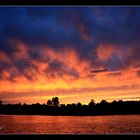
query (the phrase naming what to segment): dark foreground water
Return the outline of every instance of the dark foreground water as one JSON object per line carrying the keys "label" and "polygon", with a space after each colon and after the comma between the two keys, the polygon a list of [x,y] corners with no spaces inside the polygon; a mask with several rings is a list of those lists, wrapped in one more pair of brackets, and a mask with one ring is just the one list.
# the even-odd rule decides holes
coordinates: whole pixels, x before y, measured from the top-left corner
{"label": "dark foreground water", "polygon": [[124,133],[131,133],[135,134],[136,133],[140,133],[140,115],[122,115],[102,116],[49,116],[25,115],[20,115],[22,116],[16,115],[0,115],[0,133],[8,133],[37,134],[79,134],[108,134],[113,133],[117,134]]}

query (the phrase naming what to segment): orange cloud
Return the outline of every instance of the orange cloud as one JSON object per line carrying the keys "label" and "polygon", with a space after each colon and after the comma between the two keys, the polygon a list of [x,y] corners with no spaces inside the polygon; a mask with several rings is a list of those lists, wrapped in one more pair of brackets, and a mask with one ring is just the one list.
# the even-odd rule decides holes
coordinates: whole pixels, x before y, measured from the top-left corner
{"label": "orange cloud", "polygon": [[26,59],[29,58],[29,53],[28,55],[29,52],[27,51],[29,51],[27,46],[25,46],[27,45],[20,41],[12,41],[12,43],[16,50],[13,54],[12,57],[15,59],[13,60],[24,59],[22,58]]}
{"label": "orange cloud", "polygon": [[[102,72],[98,72],[93,76],[89,74],[90,68],[90,61],[80,58],[76,50],[71,47],[67,47],[70,49],[64,49],[56,50],[47,46],[41,46],[39,52],[43,60],[34,60],[29,57],[28,50],[26,45],[22,43],[18,43],[16,47],[18,49],[15,53],[15,59],[27,58],[31,66],[24,69],[22,74],[15,66],[13,66],[6,70],[1,73],[0,87],[1,87],[0,91],[0,95],[2,95],[9,92],[12,97],[12,92],[18,94],[18,96],[14,98],[8,98],[9,94],[5,94],[4,98],[8,101],[14,100],[16,102],[20,102],[20,100],[30,102],[30,103],[34,101],[43,102],[50,98],[52,96],[60,96],[62,103],[69,103],[79,101],[83,103],[88,103],[92,97],[95,101],[99,101],[103,99],[126,98],[134,97],[138,97],[140,93],[140,88],[131,85],[140,85],[140,79],[137,75],[137,69],[134,69],[132,66],[122,70],[118,72],[112,72],[113,73],[110,77],[110,71],[104,70]],[[108,45],[104,47],[100,46],[97,50],[98,56],[100,60],[105,61],[109,59],[114,53],[114,48]],[[54,61],[57,61],[61,63],[61,67],[63,75],[61,76],[58,75],[59,68],[53,71],[51,68],[50,63]],[[0,56],[3,61],[10,62],[9,58],[4,54],[0,55]],[[74,78],[69,72],[75,72],[78,74],[78,78]],[[49,74],[54,73],[55,77],[54,79],[50,76],[46,75]],[[35,91],[39,93],[38,95],[34,95]],[[32,79],[31,81],[26,77],[31,77]],[[13,81],[10,81],[11,76],[13,77]],[[30,93],[30,97],[26,95]],[[127,89],[126,87],[133,87]],[[22,94],[25,94],[23,97]],[[107,52],[109,49],[109,53]],[[115,77],[113,74],[115,73]],[[38,96],[42,94],[42,96]]]}
{"label": "orange cloud", "polygon": [[9,58],[4,52],[0,51],[0,61],[1,61],[7,64],[10,64],[10,59]]}
{"label": "orange cloud", "polygon": [[106,61],[110,59],[113,55],[115,52],[115,50],[113,46],[109,44],[105,44],[107,45],[100,45],[97,49],[97,54],[98,58],[102,61]]}
{"label": "orange cloud", "polygon": [[79,75],[80,77],[84,77],[87,76],[88,70],[89,72],[90,63],[89,61],[82,59],[79,57],[75,49],[71,48],[67,49],[64,49],[56,51],[54,49],[47,47],[43,47],[43,48],[41,52],[41,53],[45,59],[49,58],[51,60],[49,61],[54,61],[56,60],[62,63],[64,65],[62,66],[66,68],[64,69],[68,69],[72,71],[76,71]]}

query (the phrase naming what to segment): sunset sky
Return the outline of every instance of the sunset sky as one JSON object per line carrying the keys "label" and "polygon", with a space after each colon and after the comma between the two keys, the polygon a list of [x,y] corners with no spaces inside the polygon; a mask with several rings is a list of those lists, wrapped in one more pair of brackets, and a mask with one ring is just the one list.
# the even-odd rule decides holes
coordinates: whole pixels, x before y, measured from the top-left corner
{"label": "sunset sky", "polygon": [[99,102],[104,99],[108,101],[117,100],[140,100],[140,7],[0,7],[0,99],[4,101],[4,103],[38,103],[46,103],[48,99],[56,96],[59,97],[60,103],[65,103],[63,104],[80,102],[87,105],[92,98],[95,102]]}

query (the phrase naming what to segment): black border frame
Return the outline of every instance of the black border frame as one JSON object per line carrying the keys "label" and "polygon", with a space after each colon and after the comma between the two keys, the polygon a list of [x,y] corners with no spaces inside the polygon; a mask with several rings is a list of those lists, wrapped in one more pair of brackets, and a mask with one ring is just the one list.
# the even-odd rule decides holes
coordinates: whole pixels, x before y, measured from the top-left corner
{"label": "black border frame", "polygon": [[[139,6],[138,2],[140,1],[136,0],[35,0],[0,0],[0,7],[4,7],[9,6],[7,7],[20,6]],[[83,139],[87,140],[96,139],[111,139],[111,140],[116,138],[117,139],[130,139],[135,139],[140,136],[140,134],[106,134],[108,135],[100,134],[62,134],[58,135],[60,134],[23,134],[0,134],[0,138],[8,139],[22,139],[20,138],[27,139],[40,139],[40,140],[44,138],[46,140],[60,140],[64,139],[69,140],[74,140]]]}
{"label": "black border frame", "polygon": [[138,4],[139,0],[0,0],[0,5],[11,5],[9,6],[16,5],[26,5],[28,6],[39,5],[37,6],[41,5],[39,6],[44,5],[57,5],[55,6],[60,5],[74,5],[72,6],[77,5],[125,5],[123,6],[130,5],[128,6],[136,5],[140,5]]}

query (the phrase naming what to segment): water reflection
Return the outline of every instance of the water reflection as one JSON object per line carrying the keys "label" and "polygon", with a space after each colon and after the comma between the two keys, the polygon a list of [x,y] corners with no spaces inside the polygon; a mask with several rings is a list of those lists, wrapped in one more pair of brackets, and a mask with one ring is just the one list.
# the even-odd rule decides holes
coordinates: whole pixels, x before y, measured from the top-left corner
{"label": "water reflection", "polygon": [[27,133],[31,134],[35,133],[48,134],[67,134],[65,133],[74,134],[78,133],[85,134],[98,134],[117,133],[140,133],[140,115],[124,115],[104,116],[40,116],[30,115],[32,116],[24,115],[19,116],[17,115],[0,115],[0,133]]}

